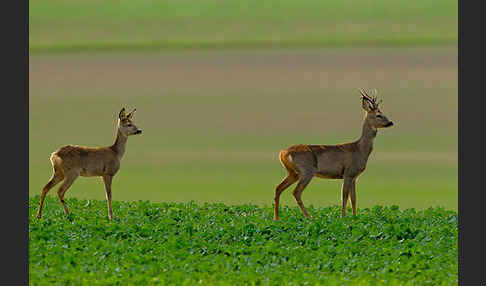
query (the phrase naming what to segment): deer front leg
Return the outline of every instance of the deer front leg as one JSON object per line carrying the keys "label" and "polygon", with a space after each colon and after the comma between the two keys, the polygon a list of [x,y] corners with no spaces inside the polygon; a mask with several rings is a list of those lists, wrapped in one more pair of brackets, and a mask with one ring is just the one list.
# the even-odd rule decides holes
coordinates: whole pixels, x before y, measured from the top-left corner
{"label": "deer front leg", "polygon": [[112,193],[111,188],[113,176],[109,175],[106,175],[102,177],[104,182],[106,195],[108,207],[108,216],[111,221],[113,218],[112,206],[111,202],[112,198]]}
{"label": "deer front leg", "polygon": [[353,181],[350,188],[350,199],[352,206],[352,211],[353,215],[356,215],[356,180],[353,180]]}
{"label": "deer front leg", "polygon": [[342,204],[341,217],[344,217],[345,215],[346,207],[348,199],[348,196],[351,190],[354,180],[354,178],[345,177],[344,180],[342,187]]}

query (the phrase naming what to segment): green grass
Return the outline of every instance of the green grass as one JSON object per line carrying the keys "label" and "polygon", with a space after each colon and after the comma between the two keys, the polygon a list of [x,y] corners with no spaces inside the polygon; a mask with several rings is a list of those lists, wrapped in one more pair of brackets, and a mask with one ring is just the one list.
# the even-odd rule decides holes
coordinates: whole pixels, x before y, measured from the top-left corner
{"label": "green grass", "polygon": [[31,52],[56,52],[107,50],[131,50],[243,48],[261,48],[341,46],[386,45],[396,46],[425,45],[457,45],[458,6],[456,1],[431,0],[417,1],[322,1],[313,0],[295,1],[288,0],[254,1],[216,1],[212,0],[182,1],[163,1],[143,0],[135,2],[131,1],[66,1],[41,0],[29,2],[29,44]]}
{"label": "green grass", "polygon": [[435,208],[420,210],[377,206],[357,210],[359,215],[339,218],[339,206],[308,209],[314,220],[308,222],[297,207],[282,207],[280,221],[273,222],[273,208],[249,204],[239,205],[183,203],[113,202],[115,220],[107,221],[106,201],[67,199],[71,214],[65,217],[58,199],[50,198],[46,201],[42,220],[35,219],[39,195],[29,199],[29,261],[30,285],[282,285],[456,285],[458,280],[457,264],[458,226],[458,212]]}

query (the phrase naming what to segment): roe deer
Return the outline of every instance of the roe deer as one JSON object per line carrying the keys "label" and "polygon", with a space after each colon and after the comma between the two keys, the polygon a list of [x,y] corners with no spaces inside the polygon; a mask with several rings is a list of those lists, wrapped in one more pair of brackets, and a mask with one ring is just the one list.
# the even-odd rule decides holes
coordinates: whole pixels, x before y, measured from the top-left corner
{"label": "roe deer", "polygon": [[37,218],[41,218],[43,203],[46,195],[50,189],[60,182],[64,180],[57,193],[66,215],[70,215],[64,200],[65,193],[75,180],[80,176],[88,177],[99,176],[103,178],[108,206],[108,216],[110,220],[114,218],[111,205],[112,194],[111,190],[112,180],[114,176],[120,168],[120,161],[124,154],[128,136],[143,133],[131,122],[135,109],[126,115],[124,108],[119,112],[116,133],[116,139],[113,145],[105,147],[88,147],[73,145],[64,146],[52,153],[50,159],[53,169],[53,174],[50,180],[44,187],[41,194],[39,208],[37,214]]}
{"label": "roe deer", "polygon": [[283,191],[297,181],[299,182],[293,191],[293,195],[302,212],[307,218],[311,218],[304,205],[301,198],[303,191],[314,176],[327,179],[343,179],[342,192],[342,202],[341,217],[344,217],[349,194],[351,202],[353,215],[356,215],[356,181],[359,175],[365,170],[368,158],[373,148],[373,144],[377,133],[378,128],[391,127],[394,123],[384,116],[379,107],[380,102],[377,102],[376,91],[375,92],[375,97],[371,97],[364,91],[360,88],[362,107],[365,111],[365,117],[360,138],[354,142],[335,145],[303,145],[305,144],[294,145],[280,151],[279,156],[280,162],[287,171],[288,175],[275,189],[274,221],[279,219],[279,197]]}

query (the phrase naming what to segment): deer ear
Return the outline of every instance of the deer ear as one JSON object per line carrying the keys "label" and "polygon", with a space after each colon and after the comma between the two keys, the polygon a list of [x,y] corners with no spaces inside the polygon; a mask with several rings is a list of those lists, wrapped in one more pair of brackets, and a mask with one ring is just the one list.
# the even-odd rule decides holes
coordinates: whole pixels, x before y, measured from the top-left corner
{"label": "deer ear", "polygon": [[126,117],[127,119],[131,119],[132,118],[134,113],[135,113],[136,109],[135,107]]}
{"label": "deer ear", "polygon": [[120,112],[119,113],[119,119],[123,119],[126,118],[125,109],[126,108],[122,108]]}
{"label": "deer ear", "polygon": [[362,100],[362,107],[365,111],[369,112],[373,110],[373,107],[369,101],[363,97]]}

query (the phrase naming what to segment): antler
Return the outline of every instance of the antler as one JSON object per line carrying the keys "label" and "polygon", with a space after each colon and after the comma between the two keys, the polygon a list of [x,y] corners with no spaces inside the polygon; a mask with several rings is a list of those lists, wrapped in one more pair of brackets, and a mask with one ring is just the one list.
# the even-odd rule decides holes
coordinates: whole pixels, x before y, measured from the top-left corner
{"label": "antler", "polygon": [[135,108],[125,116],[129,119],[131,119],[131,118],[135,112],[136,110],[136,108]]}
{"label": "antler", "polygon": [[372,99],[364,90],[360,88],[359,90],[363,98],[368,100],[371,101],[372,101]]}
{"label": "antler", "polygon": [[377,95],[377,91],[376,87],[373,91],[374,91],[374,97],[369,96],[364,90],[360,88],[359,90],[363,98],[364,99],[368,100],[374,107],[376,110],[378,107],[378,105],[383,101],[381,100],[378,101]]}
{"label": "antler", "polygon": [[375,95],[373,98],[374,101],[376,105],[377,106],[384,100],[380,99],[378,102],[377,91],[377,90],[375,87],[374,91],[374,95]]}

